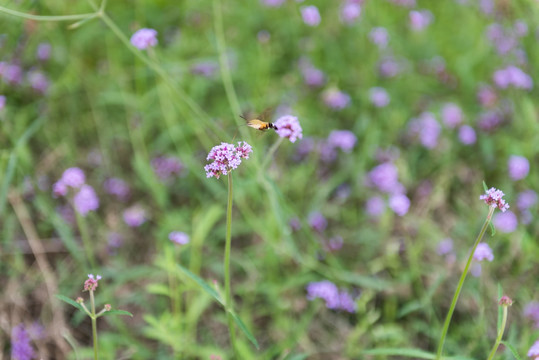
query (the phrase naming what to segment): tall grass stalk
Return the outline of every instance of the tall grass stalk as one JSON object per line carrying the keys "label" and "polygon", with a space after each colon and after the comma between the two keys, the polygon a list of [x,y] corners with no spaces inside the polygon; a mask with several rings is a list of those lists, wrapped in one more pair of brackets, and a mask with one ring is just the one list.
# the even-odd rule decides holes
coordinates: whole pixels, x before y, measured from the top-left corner
{"label": "tall grass stalk", "polygon": [[444,323],[441,335],[439,340],[437,352],[436,356],[436,360],[440,360],[442,356],[444,345],[448,330],[452,317],[454,311],[461,291],[465,280],[470,268],[473,258],[474,253],[478,245],[481,241],[491,220],[495,207],[490,206],[488,214],[479,234],[477,237],[469,255],[466,265],[461,276],[456,290],[454,295],[447,315]]}
{"label": "tall grass stalk", "polygon": [[227,320],[229,329],[231,344],[236,358],[238,358],[237,354],[234,321],[232,316],[233,306],[231,291],[230,266],[231,244],[231,234],[232,212],[233,189],[231,172],[228,172],[228,190],[227,211],[226,232],[225,255],[224,261],[225,295],[225,301],[227,316]]}

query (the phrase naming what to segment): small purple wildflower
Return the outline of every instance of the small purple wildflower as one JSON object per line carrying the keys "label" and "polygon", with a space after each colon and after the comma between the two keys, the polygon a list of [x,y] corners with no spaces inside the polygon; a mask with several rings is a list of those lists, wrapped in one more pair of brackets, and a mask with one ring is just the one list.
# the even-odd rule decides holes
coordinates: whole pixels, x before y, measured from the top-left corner
{"label": "small purple wildflower", "polygon": [[505,212],[510,207],[505,201],[503,198],[504,194],[505,195],[502,191],[492,187],[488,190],[487,190],[485,194],[480,196],[479,199],[482,200],[488,205],[492,207],[496,207],[503,212]]}
{"label": "small purple wildflower", "polygon": [[470,126],[468,125],[464,125],[459,128],[458,135],[458,137],[461,143],[465,145],[471,145],[475,143],[477,138],[476,137],[476,133],[474,129]]}
{"label": "small purple wildflower", "polygon": [[369,38],[373,44],[377,45],[380,49],[385,49],[387,46],[389,41],[389,37],[387,29],[383,27],[373,27],[369,34]]}
{"label": "small purple wildflower", "polygon": [[380,74],[381,77],[388,78],[394,77],[398,75],[402,71],[402,67],[400,63],[398,61],[391,57],[386,57],[379,62],[378,66],[378,70]]}
{"label": "small purple wildflower", "polygon": [[500,298],[499,303],[500,306],[509,307],[507,306],[512,306],[513,302],[512,299],[505,295]]}
{"label": "small purple wildflower", "polygon": [[103,186],[105,190],[108,194],[116,196],[119,200],[124,201],[128,199],[130,195],[130,188],[128,184],[124,180],[117,178],[109,178],[104,182]]}
{"label": "small purple wildflower", "polygon": [[11,356],[13,360],[32,360],[35,354],[33,349],[30,343],[30,337],[23,324],[19,324],[12,329],[11,336],[11,341],[12,347],[11,352]]}
{"label": "small purple wildflower", "polygon": [[329,135],[327,141],[329,145],[338,148],[347,153],[351,152],[357,142],[357,138],[355,134],[350,131],[346,130],[333,130]]}
{"label": "small purple wildflower", "polygon": [[266,6],[269,7],[279,7],[286,1],[284,0],[261,0],[261,3]]}
{"label": "small purple wildflower", "polygon": [[533,87],[533,81],[531,77],[519,68],[511,65],[503,69],[498,70],[494,73],[493,78],[494,82],[498,88],[505,89],[511,86],[520,89],[531,90]]}
{"label": "small purple wildflower", "polygon": [[534,322],[534,327],[539,330],[539,302],[535,301],[532,301],[526,305],[523,311],[523,315],[527,318]]}
{"label": "small purple wildflower", "polygon": [[441,127],[433,114],[429,112],[424,112],[417,118],[411,120],[409,127],[410,131],[413,135],[417,135],[421,144],[427,149],[431,149],[435,148],[438,143],[438,138],[441,131]]}
{"label": "small purple wildflower", "polygon": [[354,300],[350,294],[348,292],[344,291],[340,291],[339,296],[340,305],[339,307],[340,309],[350,313],[355,313],[356,311],[356,304]]}
{"label": "small purple wildflower", "polygon": [[489,262],[493,261],[494,257],[493,253],[491,249],[487,243],[482,242],[477,245],[473,255],[473,259],[479,261],[488,260]]}
{"label": "small purple wildflower", "polygon": [[427,10],[412,10],[409,14],[410,26],[412,30],[416,31],[420,31],[426,28],[433,20],[433,16],[431,12]]}
{"label": "small purple wildflower", "polygon": [[439,243],[436,250],[439,255],[446,255],[452,252],[453,250],[453,240],[450,238],[446,238],[439,242]]}
{"label": "small purple wildflower", "polygon": [[479,3],[479,7],[481,12],[486,15],[491,15],[494,13],[495,7],[493,0],[480,0]]}
{"label": "small purple wildflower", "polygon": [[188,243],[189,243],[189,237],[186,233],[177,231],[174,231],[169,234],[168,238],[175,243],[180,245],[184,245]]}
{"label": "small purple wildflower", "polygon": [[302,17],[305,24],[313,27],[319,25],[321,21],[321,17],[319,11],[317,7],[313,5],[309,5],[311,6],[304,6],[300,8],[301,14]]}
{"label": "small purple wildflower", "polygon": [[358,19],[361,14],[361,6],[359,3],[352,1],[346,1],[342,7],[341,10],[340,15],[341,19],[344,23],[349,24],[353,23],[356,19]]}
{"label": "small purple wildflower", "polygon": [[47,61],[50,57],[52,49],[51,45],[49,43],[43,42],[45,43],[40,43],[37,48],[36,53],[38,60],[43,61]]}
{"label": "small purple wildflower", "polygon": [[520,180],[524,178],[528,175],[530,167],[529,162],[525,157],[513,155],[509,157],[508,164],[508,170],[510,178],[515,181]]}
{"label": "small purple wildflower", "polygon": [[318,87],[322,86],[325,82],[325,75],[323,72],[312,65],[309,60],[305,59],[301,59],[299,62],[299,66],[302,74],[302,76],[306,85],[312,87]]}
{"label": "small purple wildflower", "polygon": [[331,88],[324,91],[322,95],[322,99],[325,104],[329,107],[335,110],[340,110],[345,108],[349,106],[351,98],[348,94],[339,90],[335,88]]}
{"label": "small purple wildflower", "polygon": [[379,108],[387,106],[390,102],[390,97],[386,90],[384,88],[378,87],[374,87],[369,90],[370,98],[371,103],[376,107],[380,107]]}
{"label": "small purple wildflower", "polygon": [[335,147],[327,141],[320,141],[317,145],[317,150],[319,154],[320,158],[320,160],[326,163],[330,163],[336,160],[338,154]]}
{"label": "small purple wildflower", "polygon": [[352,313],[356,312],[356,306],[351,296],[345,291],[340,292],[335,284],[328,280],[317,282],[312,282],[308,284],[306,288],[307,292],[307,299],[311,301],[320,298],[324,300],[328,309],[337,310],[343,310]]}
{"label": "small purple wildflower", "polygon": [[6,101],[6,97],[4,95],[0,95],[0,110],[1,110],[5,107]]}
{"label": "small purple wildflower", "polygon": [[539,358],[539,340],[537,340],[530,348],[527,354],[528,357],[533,357],[533,360],[538,360]]}
{"label": "small purple wildflower", "polygon": [[76,211],[84,217],[91,211],[96,211],[99,207],[99,199],[93,188],[89,185],[85,184],[80,187],[78,192],[74,196],[73,200]]}
{"label": "small purple wildflower", "polygon": [[86,180],[85,175],[83,170],[77,167],[73,167],[65,170],[60,180],[58,180],[62,182],[67,186],[75,188],[79,188],[84,184]]}
{"label": "small purple wildflower", "polygon": [[393,194],[389,199],[389,206],[396,214],[400,216],[404,216],[408,211],[410,206],[410,201],[408,197],[406,195],[402,194]]}
{"label": "small purple wildflower", "polygon": [[532,190],[526,190],[520,193],[519,194],[517,200],[517,207],[522,211],[526,210],[530,208],[536,204],[538,199],[538,196],[536,192]]}
{"label": "small purple wildflower", "polygon": [[528,33],[528,26],[526,22],[522,20],[517,20],[513,25],[513,30],[516,36],[521,37],[526,36]]}
{"label": "small purple wildflower", "polygon": [[232,170],[237,168],[241,163],[242,159],[248,159],[250,151],[252,153],[252,147],[245,142],[239,142],[237,148],[233,144],[225,143],[224,142],[219,145],[213,147],[210,151],[206,159],[214,161],[203,168],[205,169],[207,178],[215,177],[219,179],[221,175],[227,175]]}
{"label": "small purple wildflower", "polygon": [[325,217],[319,212],[314,212],[310,214],[308,218],[308,222],[312,229],[320,233],[324,231],[326,228],[328,223]]}
{"label": "small purple wildflower", "polygon": [[479,115],[478,121],[478,125],[480,129],[486,132],[490,132],[495,130],[503,121],[503,115],[498,111],[487,111]]}
{"label": "small purple wildflower", "polygon": [[185,168],[184,164],[176,157],[168,156],[159,156],[151,159],[151,165],[155,173],[159,178],[163,182],[165,182],[171,178],[171,177],[181,175]]}
{"label": "small purple wildflower", "polygon": [[276,132],[280,137],[289,139],[293,144],[297,140],[303,137],[302,133],[302,129],[297,118],[297,117],[290,115],[286,115],[279,118],[275,123],[275,125],[277,128]]}
{"label": "small purple wildflower", "polygon": [[329,249],[332,251],[336,251],[341,249],[343,245],[344,241],[342,237],[340,236],[335,236],[329,239]]}
{"label": "small purple wildflower", "polygon": [[49,86],[49,82],[47,78],[42,72],[36,70],[32,70],[34,71],[30,71],[27,75],[27,78],[30,85],[34,90],[41,94],[43,94],[47,92]]}
{"label": "small purple wildflower", "polygon": [[19,65],[11,63],[0,62],[0,75],[8,84],[17,85],[21,84],[23,79],[23,70]]}
{"label": "small purple wildflower", "polygon": [[505,233],[510,233],[515,231],[518,225],[518,221],[516,215],[511,211],[509,210],[503,213],[498,213],[494,216],[493,220],[493,224],[498,231]]}
{"label": "small purple wildflower", "polygon": [[368,199],[365,205],[366,211],[369,216],[377,218],[379,217],[384,213],[386,205],[382,197],[379,196],[375,196]]}
{"label": "small purple wildflower", "polygon": [[444,123],[447,127],[452,129],[459,125],[462,121],[463,116],[461,108],[457,105],[453,103],[448,103],[443,106],[441,111],[442,119]]}
{"label": "small purple wildflower", "polygon": [[126,224],[131,227],[138,227],[142,225],[147,220],[146,211],[139,205],[135,205],[123,211],[123,219]]}
{"label": "small purple wildflower", "polygon": [[219,70],[219,66],[216,62],[210,61],[204,61],[196,63],[190,68],[191,73],[196,75],[200,75],[207,78],[210,78],[217,74],[218,70]]}
{"label": "small purple wildflower", "polygon": [[372,187],[373,186],[379,189],[380,191],[388,193],[394,193],[395,188],[398,184],[398,169],[393,163],[387,162],[374,167],[368,174],[367,181],[367,185]]}
{"label": "small purple wildflower", "polygon": [[98,282],[102,277],[99,275],[94,276],[93,274],[88,274],[88,278],[84,283],[84,290],[82,291],[94,291],[96,290],[98,286]]}
{"label": "small purple wildflower", "polygon": [[498,97],[496,93],[492,87],[488,86],[483,86],[478,90],[477,94],[477,98],[480,104],[484,107],[491,107],[497,103]]}
{"label": "small purple wildflower", "polygon": [[53,184],[52,188],[54,197],[62,197],[66,195],[67,195],[68,189],[67,185],[61,180],[60,180]]}
{"label": "small purple wildflower", "polygon": [[130,40],[131,44],[140,50],[148,49],[148,47],[152,47],[156,46],[158,42],[157,37],[157,31],[153,29],[147,28],[143,28],[136,31],[132,36]]}

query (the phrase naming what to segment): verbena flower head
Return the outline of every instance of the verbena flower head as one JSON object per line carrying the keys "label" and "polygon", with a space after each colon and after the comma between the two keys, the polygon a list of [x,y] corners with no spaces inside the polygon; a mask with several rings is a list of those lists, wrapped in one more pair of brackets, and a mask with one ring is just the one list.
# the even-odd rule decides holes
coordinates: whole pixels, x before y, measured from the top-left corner
{"label": "verbena flower head", "polygon": [[522,211],[526,210],[533,206],[537,203],[538,197],[537,193],[535,191],[531,190],[525,190],[518,195],[517,202],[517,207]]}
{"label": "verbena flower head", "polygon": [[85,281],[84,286],[84,290],[82,291],[95,291],[98,286],[98,282],[102,277],[99,275],[95,276],[92,274],[88,274],[88,279]]}
{"label": "verbena flower head", "polygon": [[408,197],[406,195],[402,194],[393,194],[389,199],[389,206],[396,214],[400,216],[404,216],[408,211],[410,206],[410,201]]}
{"label": "verbena flower head", "polygon": [[328,144],[336,148],[340,148],[343,151],[347,153],[351,152],[357,142],[357,137],[353,132],[346,130],[333,130],[329,135],[327,140]]}
{"label": "verbena flower head", "polygon": [[318,87],[322,86],[325,82],[325,76],[324,72],[316,68],[310,64],[305,65],[301,66],[301,71],[305,84],[311,87]]}
{"label": "verbena flower head", "polygon": [[358,19],[361,14],[361,5],[358,3],[354,1],[346,1],[343,6],[342,5],[340,16],[341,14],[341,19],[344,23],[349,24],[353,23],[356,19]]}
{"label": "verbena flower head", "polygon": [[151,165],[155,173],[161,181],[166,181],[172,177],[175,176],[181,175],[185,168],[184,164],[177,158],[172,156],[160,156],[152,159],[151,161]]}
{"label": "verbena flower head", "polygon": [[177,231],[176,231],[169,233],[169,240],[170,240],[177,244],[182,245],[189,243],[189,237],[186,233]]}
{"label": "verbena flower head", "polygon": [[53,195],[56,197],[63,196],[67,195],[68,189],[67,185],[62,181],[60,179],[58,182],[54,183],[52,188],[53,192]]}
{"label": "verbena flower head", "polygon": [[533,81],[531,77],[518,67],[512,65],[505,68],[496,71],[493,76],[493,80],[497,87],[504,89],[508,88],[510,86],[520,89],[531,90],[533,87]]}
{"label": "verbena flower head", "polygon": [[383,27],[376,27],[371,30],[369,34],[369,38],[371,42],[378,46],[380,49],[384,49],[387,47],[389,40],[388,30]]}
{"label": "verbena flower head", "polygon": [[315,26],[319,25],[321,21],[321,17],[319,11],[317,7],[313,5],[309,5],[311,6],[304,6],[300,8],[301,13],[303,20],[305,24],[311,26]]}
{"label": "verbena flower head", "polygon": [[35,70],[28,72],[27,77],[28,81],[31,87],[39,93],[44,94],[47,92],[49,85],[49,81],[46,76],[42,72]]}
{"label": "verbena flower head", "polygon": [[145,209],[139,205],[135,205],[130,207],[123,212],[123,217],[124,221],[128,226],[133,227],[138,227],[142,225],[147,219],[146,213]]}
{"label": "verbena flower head", "polygon": [[0,76],[8,83],[14,85],[18,85],[22,83],[23,77],[23,71],[21,67],[17,64],[11,63],[0,62]]}
{"label": "verbena flower head", "polygon": [[525,157],[521,156],[513,156],[515,155],[509,157],[508,164],[508,169],[509,175],[512,180],[519,180],[524,178],[528,175],[530,167],[529,162]]}
{"label": "verbena flower head", "polygon": [[539,330],[539,302],[535,301],[532,301],[526,305],[523,311],[523,315],[534,322],[534,327]]}
{"label": "verbena flower head", "polygon": [[36,54],[38,59],[41,61],[45,61],[49,59],[51,54],[52,48],[50,44],[48,43],[40,43],[37,48]]}
{"label": "verbena flower head", "polygon": [[116,196],[120,200],[124,201],[128,199],[130,195],[130,188],[128,184],[123,180],[119,178],[109,178],[104,182],[103,186],[106,192],[111,195]]}
{"label": "verbena flower head", "polygon": [[34,358],[34,350],[30,343],[30,337],[23,324],[19,324],[12,329],[11,338],[11,343],[12,347],[11,352],[11,358],[14,360],[30,360]]}
{"label": "verbena flower head", "polygon": [[493,88],[489,86],[485,85],[478,90],[477,95],[477,99],[481,105],[481,106],[486,107],[491,107],[496,104],[497,100],[498,100],[498,96]]}
{"label": "verbena flower head", "polygon": [[386,205],[382,197],[378,196],[374,196],[374,197],[369,198],[366,203],[365,206],[366,211],[369,216],[377,218],[381,216],[384,213]]}
{"label": "verbena flower head", "polygon": [[418,136],[421,144],[426,148],[431,149],[435,148],[438,143],[438,138],[441,131],[441,127],[433,114],[429,112],[424,112],[417,118],[411,120],[409,128],[412,135]]}
{"label": "verbena flower head", "polygon": [[480,196],[479,199],[482,200],[488,205],[492,207],[497,208],[496,207],[503,212],[505,212],[510,207],[505,201],[502,196],[506,195],[500,190],[493,188],[488,189],[485,194]]}
{"label": "verbena flower head", "polygon": [[221,175],[227,175],[232,170],[237,168],[241,163],[242,159],[248,159],[249,155],[252,151],[252,147],[246,142],[239,142],[237,146],[224,142],[219,145],[213,147],[208,154],[207,159],[213,161],[212,163],[206,165],[204,168],[207,178],[214,177],[219,179]]}
{"label": "verbena flower head", "polygon": [[61,181],[67,186],[75,188],[80,188],[85,182],[86,178],[83,170],[77,167],[73,167],[65,170],[60,180]]}
{"label": "verbena flower head", "polygon": [[326,229],[328,223],[325,217],[319,212],[314,212],[310,214],[308,218],[308,222],[312,229],[316,231],[321,233],[322,232]]}
{"label": "verbena flower head", "polygon": [[505,295],[501,297],[499,301],[499,305],[509,307],[507,306],[512,306],[513,301],[512,300],[512,299]]}
{"label": "verbena flower head", "polygon": [[356,312],[356,305],[352,297],[345,291],[340,291],[335,284],[328,280],[317,282],[312,282],[308,284],[306,288],[307,292],[307,299],[311,301],[320,298],[324,300],[328,309],[337,310],[343,310],[352,313]]}
{"label": "verbena flower head", "polygon": [[394,164],[390,162],[386,162],[375,167],[368,173],[367,182],[367,186],[373,186],[379,189],[380,191],[388,193],[393,193],[395,189],[399,184],[398,179],[398,169]]}
{"label": "verbena flower head", "polygon": [[459,128],[458,133],[458,137],[460,142],[465,145],[471,145],[475,143],[477,139],[476,133],[475,131],[471,126],[467,125],[464,125]]}
{"label": "verbena flower head", "polygon": [[518,221],[516,215],[511,211],[509,210],[503,213],[499,213],[495,215],[492,222],[496,229],[504,233],[510,233],[515,231],[518,225]]}
{"label": "verbena flower head", "polygon": [[322,98],[325,104],[329,107],[336,110],[340,110],[349,106],[350,102],[350,96],[346,93],[339,90],[335,88],[331,88],[323,92]]}
{"label": "verbena flower head", "polygon": [[329,249],[332,251],[336,251],[341,249],[343,245],[344,241],[342,237],[340,236],[335,236],[329,239]]}
{"label": "verbena flower head", "polygon": [[477,245],[477,246],[473,255],[473,258],[478,261],[488,260],[489,262],[493,261],[494,257],[493,253],[491,249],[487,243],[482,242]]}
{"label": "verbena flower head", "polygon": [[83,184],[80,189],[75,195],[73,199],[74,206],[77,212],[83,216],[85,216],[91,211],[96,211],[99,207],[99,199],[93,188],[89,185]]}
{"label": "verbena flower head", "polygon": [[213,61],[202,61],[196,63],[192,65],[190,69],[191,73],[196,75],[200,75],[207,78],[211,78],[218,72],[219,68],[219,64]]}
{"label": "verbena flower head", "polygon": [[450,238],[446,238],[439,242],[436,252],[440,255],[445,255],[451,253],[453,250],[453,240]]}
{"label": "verbena flower head", "polygon": [[442,119],[444,123],[447,127],[452,129],[459,125],[462,121],[463,116],[461,108],[457,105],[453,103],[448,103],[443,106],[441,111]]}
{"label": "verbena flower head", "polygon": [[388,105],[390,101],[390,97],[386,90],[384,88],[378,87],[374,87],[369,90],[370,98],[371,103],[375,106],[380,108]]}
{"label": "verbena flower head", "polygon": [[432,21],[433,20],[433,16],[431,12],[427,10],[420,10],[418,11],[414,10],[409,12],[410,27],[415,31],[420,31],[426,28]]}
{"label": "verbena flower head", "polygon": [[132,36],[130,40],[131,44],[137,48],[141,50],[147,49],[148,47],[152,47],[156,46],[158,42],[157,37],[157,31],[153,29],[147,28],[143,28],[136,31]]}
{"label": "verbena flower head", "polygon": [[295,116],[290,115],[286,115],[281,117],[274,123],[277,128],[276,132],[279,136],[288,139],[293,143],[297,140],[303,138],[302,129],[298,120],[299,119]]}
{"label": "verbena flower head", "polygon": [[533,359],[534,360],[538,360],[539,358],[539,340],[532,345],[527,354],[528,357],[532,357]]}

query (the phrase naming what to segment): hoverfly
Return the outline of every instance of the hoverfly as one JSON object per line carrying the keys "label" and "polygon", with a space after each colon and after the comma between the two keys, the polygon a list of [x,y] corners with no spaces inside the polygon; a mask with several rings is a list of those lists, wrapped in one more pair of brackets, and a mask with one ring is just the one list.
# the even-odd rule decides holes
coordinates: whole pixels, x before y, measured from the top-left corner
{"label": "hoverfly", "polygon": [[247,124],[246,125],[253,128],[257,130],[264,131],[270,129],[278,130],[277,125],[276,127],[274,123],[264,121],[268,116],[271,111],[271,108],[267,108],[263,113],[253,119],[249,119],[244,116],[245,115],[239,115],[242,119],[246,120]]}

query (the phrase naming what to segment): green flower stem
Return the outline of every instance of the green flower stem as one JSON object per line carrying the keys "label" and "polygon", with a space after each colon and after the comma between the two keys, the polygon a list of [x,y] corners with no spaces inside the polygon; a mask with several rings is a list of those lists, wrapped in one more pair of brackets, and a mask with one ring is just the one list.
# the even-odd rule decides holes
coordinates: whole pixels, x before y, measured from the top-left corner
{"label": "green flower stem", "polygon": [[83,245],[87,259],[89,263],[92,268],[96,268],[96,262],[92,245],[88,230],[87,224],[85,218],[76,211],[75,212],[77,225],[79,229],[81,236]]}
{"label": "green flower stem", "polygon": [[264,171],[273,157],[277,149],[282,143],[284,139],[283,137],[279,137],[279,138],[272,146],[269,150],[260,169],[262,171]]}
{"label": "green flower stem", "polygon": [[39,15],[35,15],[17,11],[1,6],[0,7],[0,11],[7,14],[18,17],[38,21],[67,21],[80,20],[92,18],[96,16],[96,13],[91,13],[70,15],[48,16]]}
{"label": "green flower stem", "polygon": [[507,316],[507,307],[509,306],[503,305],[503,312],[501,325],[494,345],[491,351],[487,360],[492,360],[494,357],[496,353],[498,347],[501,342],[501,340],[503,336],[506,324]]}
{"label": "green flower stem", "polygon": [[231,291],[230,270],[231,239],[232,206],[233,195],[232,180],[231,172],[228,172],[228,193],[227,212],[226,235],[224,267],[225,275],[224,273],[225,283],[225,304],[226,310],[231,343],[235,356],[233,357],[237,359],[236,340],[234,324],[232,315],[233,307]]}
{"label": "green flower stem", "polygon": [[473,259],[473,256],[477,246],[481,241],[491,220],[495,207],[489,207],[489,211],[485,221],[470,253],[467,262],[460,279],[456,290],[454,295],[447,315],[444,324],[443,328],[438,345],[436,360],[440,360],[442,358],[442,354],[445,340],[454,310],[467,275]]}
{"label": "green flower stem", "polygon": [[95,303],[93,291],[89,290],[90,295],[91,307],[91,311],[92,317],[91,315],[92,327],[93,340],[94,354],[94,360],[98,360],[98,349],[97,330],[96,319],[97,319],[95,311]]}

